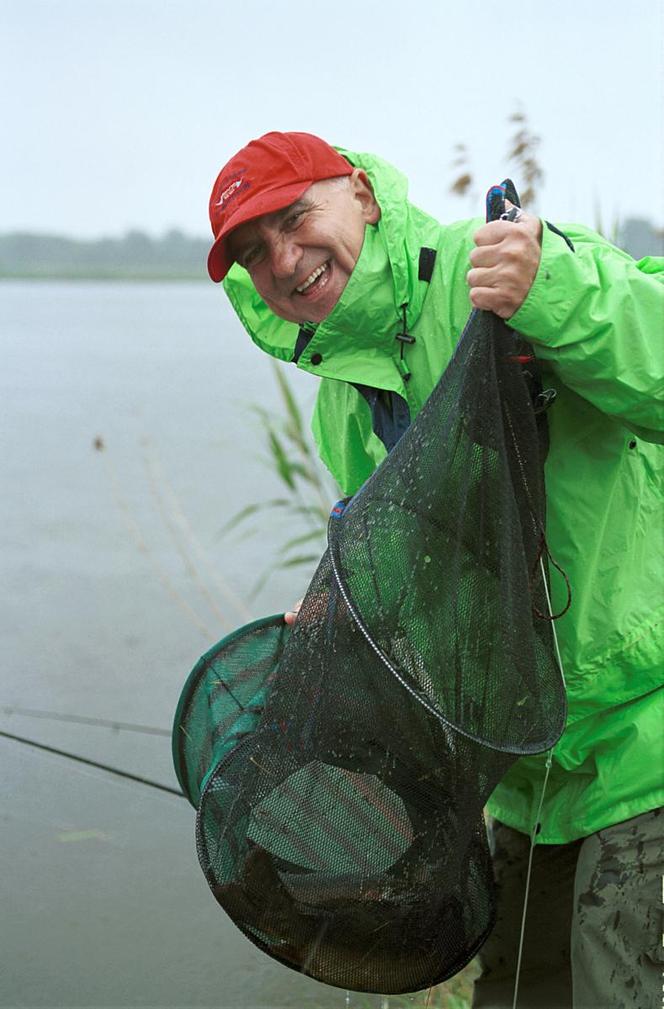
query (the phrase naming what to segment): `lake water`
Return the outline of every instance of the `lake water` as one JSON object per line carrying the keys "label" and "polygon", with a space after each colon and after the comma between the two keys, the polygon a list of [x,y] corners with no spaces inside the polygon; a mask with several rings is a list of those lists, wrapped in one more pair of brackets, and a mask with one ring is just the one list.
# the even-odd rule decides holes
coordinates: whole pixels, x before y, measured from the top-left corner
{"label": "lake water", "polygon": [[[260,536],[221,535],[223,526],[242,506],[276,492],[276,480],[258,460],[263,444],[250,404],[277,409],[278,398],[269,360],[251,345],[216,287],[200,284],[1,283],[0,290],[2,508],[2,681],[0,687],[0,729],[174,786],[168,737],[57,720],[54,715],[109,719],[169,730],[180,690],[196,658],[216,640],[248,619],[284,609],[303,592],[308,572],[275,575],[253,600],[249,592],[289,530],[266,515]],[[381,1000],[351,995],[298,976],[255,950],[218,908],[197,865],[194,843],[194,812],[182,799],[1,737],[0,1006],[105,1006],[330,1007],[382,1005]],[[316,381],[292,369],[297,396],[309,413]]]}

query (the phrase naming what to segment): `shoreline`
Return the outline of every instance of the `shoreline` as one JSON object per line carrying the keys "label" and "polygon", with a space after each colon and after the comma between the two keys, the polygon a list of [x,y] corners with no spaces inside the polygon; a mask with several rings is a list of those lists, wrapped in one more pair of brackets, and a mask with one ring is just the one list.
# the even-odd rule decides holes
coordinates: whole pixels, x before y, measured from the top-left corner
{"label": "shoreline", "polygon": [[210,282],[206,274],[179,274],[175,275],[166,273],[100,273],[70,273],[64,272],[38,273],[19,272],[10,274],[6,273],[0,273],[0,282],[12,282],[16,281],[35,282],[128,282],[132,283],[139,282],[158,283],[171,282],[175,283],[192,282]]}

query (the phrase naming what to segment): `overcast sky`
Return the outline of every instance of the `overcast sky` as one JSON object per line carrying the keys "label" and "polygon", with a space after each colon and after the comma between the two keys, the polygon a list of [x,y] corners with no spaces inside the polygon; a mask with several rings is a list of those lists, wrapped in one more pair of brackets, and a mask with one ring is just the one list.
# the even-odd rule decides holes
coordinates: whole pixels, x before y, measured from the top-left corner
{"label": "overcast sky", "polygon": [[87,236],[117,235],[134,226],[156,234],[174,226],[195,234],[208,235],[207,202],[211,184],[224,161],[251,138],[272,129],[310,131],[352,149],[377,152],[409,174],[412,200],[446,221],[482,211],[449,194],[454,144],[466,143],[482,190],[506,174],[507,115],[520,104],[541,139],[540,158],[547,174],[538,209],[552,220],[594,223],[598,204],[606,223],[613,215],[642,216],[664,226],[663,12],[660,0],[558,0],[554,3],[486,0],[308,0],[0,0],[2,137],[0,164],[0,231],[23,229]]}

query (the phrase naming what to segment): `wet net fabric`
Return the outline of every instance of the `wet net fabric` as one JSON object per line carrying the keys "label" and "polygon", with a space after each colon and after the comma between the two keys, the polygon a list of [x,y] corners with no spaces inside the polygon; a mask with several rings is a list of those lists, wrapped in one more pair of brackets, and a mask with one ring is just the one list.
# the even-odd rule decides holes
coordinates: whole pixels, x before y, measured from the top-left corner
{"label": "wet net fabric", "polygon": [[423,410],[382,465],[352,499],[332,510],[326,550],[290,633],[277,618],[255,624],[213,649],[194,670],[176,717],[174,742],[179,781],[198,810],[196,830],[199,860],[215,898],[247,936],[270,956],[323,982],[352,990],[393,993],[421,990],[454,974],[471,959],[493,926],[493,880],[481,808],[516,757],[548,750],[560,735],[565,719],[564,688],[555,660],[543,578],[544,491],[538,433],[515,335],[493,315],[474,311],[449,366]]}
{"label": "wet net fabric", "polygon": [[198,807],[203,789],[211,772],[234,747],[257,727],[282,656],[283,648],[290,632],[280,614],[252,622],[222,640],[202,656],[192,671],[182,692],[175,716],[172,743],[173,758],[177,776],[184,793],[194,806]]}

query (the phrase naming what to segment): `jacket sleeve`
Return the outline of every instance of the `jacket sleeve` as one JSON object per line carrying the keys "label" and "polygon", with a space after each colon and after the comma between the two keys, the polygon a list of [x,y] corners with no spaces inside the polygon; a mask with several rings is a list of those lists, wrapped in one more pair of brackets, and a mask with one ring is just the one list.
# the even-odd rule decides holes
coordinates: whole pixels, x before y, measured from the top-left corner
{"label": "jacket sleeve", "polygon": [[575,248],[545,225],[543,229],[541,261],[536,278],[522,306],[507,323],[533,343],[537,357],[550,363],[562,382],[604,413],[610,415],[645,440],[664,443],[664,258],[648,257],[638,262],[593,232],[579,226],[561,226]]}

